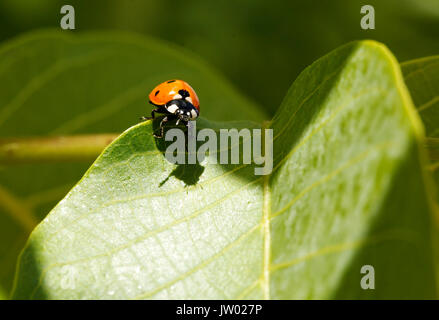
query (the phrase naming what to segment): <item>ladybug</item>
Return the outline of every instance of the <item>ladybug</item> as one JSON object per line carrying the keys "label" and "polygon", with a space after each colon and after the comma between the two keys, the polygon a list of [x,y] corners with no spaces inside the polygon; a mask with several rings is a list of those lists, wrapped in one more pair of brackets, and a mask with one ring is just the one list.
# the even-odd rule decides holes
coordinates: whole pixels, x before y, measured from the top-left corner
{"label": "ladybug", "polygon": [[142,120],[154,119],[156,113],[167,115],[160,121],[160,135],[154,135],[156,138],[163,138],[164,123],[176,119],[176,126],[181,122],[187,126],[189,120],[195,120],[200,114],[199,100],[195,91],[188,83],[182,80],[169,80],[160,84],[153,89],[149,95],[149,103],[150,103],[158,108],[151,111],[151,117],[142,117]]}

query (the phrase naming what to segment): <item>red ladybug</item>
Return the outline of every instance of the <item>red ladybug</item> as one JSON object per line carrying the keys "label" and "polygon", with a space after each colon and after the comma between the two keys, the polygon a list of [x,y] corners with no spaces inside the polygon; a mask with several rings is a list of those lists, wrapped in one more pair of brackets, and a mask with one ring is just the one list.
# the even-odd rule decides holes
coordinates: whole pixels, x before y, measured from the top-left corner
{"label": "red ladybug", "polygon": [[160,84],[153,89],[149,95],[149,102],[158,108],[152,110],[151,117],[143,117],[142,120],[155,119],[155,113],[158,113],[166,115],[160,122],[160,135],[154,135],[156,138],[163,138],[163,124],[168,121],[177,119],[176,123],[177,125],[181,122],[187,126],[188,121],[196,119],[199,115],[200,111],[199,104],[199,100],[195,91],[189,84],[182,80],[169,80]]}

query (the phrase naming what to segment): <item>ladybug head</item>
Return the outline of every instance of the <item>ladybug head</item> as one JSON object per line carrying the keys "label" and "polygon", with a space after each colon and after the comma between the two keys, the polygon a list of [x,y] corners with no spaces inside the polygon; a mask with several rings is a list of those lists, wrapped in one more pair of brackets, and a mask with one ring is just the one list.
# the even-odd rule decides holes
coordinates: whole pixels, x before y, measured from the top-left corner
{"label": "ladybug head", "polygon": [[178,109],[176,113],[177,117],[182,121],[188,122],[187,121],[191,120],[192,116],[190,111],[188,110],[182,109]]}

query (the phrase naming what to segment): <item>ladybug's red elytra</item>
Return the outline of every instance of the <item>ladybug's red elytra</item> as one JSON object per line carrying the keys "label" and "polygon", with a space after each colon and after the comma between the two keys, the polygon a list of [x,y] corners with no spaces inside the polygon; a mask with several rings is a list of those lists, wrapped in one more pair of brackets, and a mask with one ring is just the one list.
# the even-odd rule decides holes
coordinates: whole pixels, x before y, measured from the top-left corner
{"label": "ladybug's red elytra", "polygon": [[193,88],[186,82],[182,80],[169,80],[160,84],[153,89],[149,95],[149,102],[158,108],[151,111],[151,117],[143,117],[142,120],[155,119],[155,113],[167,115],[160,121],[160,135],[153,135],[158,138],[163,138],[163,124],[168,121],[177,119],[176,124],[183,123],[187,125],[189,120],[195,120],[199,115],[200,111],[199,100],[197,95]]}

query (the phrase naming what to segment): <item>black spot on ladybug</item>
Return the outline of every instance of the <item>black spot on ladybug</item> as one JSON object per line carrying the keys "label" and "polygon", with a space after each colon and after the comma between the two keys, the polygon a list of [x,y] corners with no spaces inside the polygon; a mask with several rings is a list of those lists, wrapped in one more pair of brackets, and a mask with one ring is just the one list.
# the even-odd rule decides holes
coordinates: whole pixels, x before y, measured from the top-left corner
{"label": "black spot on ladybug", "polygon": [[183,99],[190,96],[189,92],[186,90],[182,89],[177,92],[182,96]]}
{"label": "black spot on ladybug", "polygon": [[176,81],[177,80],[169,80],[171,81],[167,81],[167,83],[172,83]]}
{"label": "black spot on ladybug", "polygon": [[157,95],[160,91],[161,90],[157,90],[155,93],[155,96],[157,96]]}

